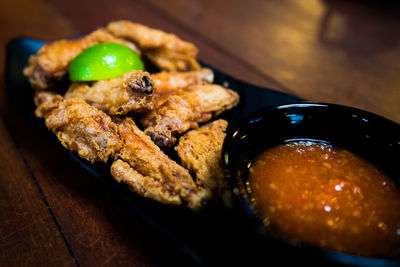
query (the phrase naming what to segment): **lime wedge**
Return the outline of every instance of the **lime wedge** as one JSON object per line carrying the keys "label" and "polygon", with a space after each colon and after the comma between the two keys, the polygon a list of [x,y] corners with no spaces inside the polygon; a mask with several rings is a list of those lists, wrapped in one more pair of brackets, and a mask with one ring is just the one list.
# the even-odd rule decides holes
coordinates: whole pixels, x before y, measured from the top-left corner
{"label": "lime wedge", "polygon": [[95,45],[85,50],[73,59],[69,67],[69,74],[70,80],[74,82],[81,81],[91,81],[102,80],[119,77],[123,74],[132,70],[143,70],[144,66],[142,61],[137,53],[128,47],[120,44],[112,43],[103,43],[101,44]]}

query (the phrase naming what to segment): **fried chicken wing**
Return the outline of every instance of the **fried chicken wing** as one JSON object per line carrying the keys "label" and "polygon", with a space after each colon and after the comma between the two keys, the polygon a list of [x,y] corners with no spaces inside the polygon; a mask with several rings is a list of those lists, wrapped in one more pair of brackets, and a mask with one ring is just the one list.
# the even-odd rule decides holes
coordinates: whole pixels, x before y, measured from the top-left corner
{"label": "fried chicken wing", "polygon": [[62,145],[69,150],[77,152],[79,156],[93,163],[97,161],[102,161],[107,162],[107,159],[120,150],[122,144],[117,132],[117,127],[112,121],[110,117],[103,112],[92,106],[80,99],[73,99],[65,100],[59,95],[53,95],[49,94],[47,100],[43,102],[38,106],[37,110],[45,119],[46,126],[55,133]]}
{"label": "fried chicken wing", "polygon": [[206,68],[201,69],[196,71],[182,72],[170,72],[164,71],[157,73],[151,75],[154,83],[155,91],[155,95],[163,95],[182,89],[198,84],[212,83],[214,79],[214,74],[210,69]]}
{"label": "fried chicken wing", "polygon": [[36,91],[34,95],[34,102],[37,108],[36,108],[35,112],[35,116],[39,118],[45,118],[48,113],[53,109],[57,108],[62,100],[63,102],[63,97],[60,95],[53,92],[45,91]]}
{"label": "fried chicken wing", "polygon": [[132,190],[143,196],[152,198],[162,203],[173,204],[177,205],[183,203],[193,209],[199,208],[202,204],[205,192],[201,189],[198,189],[188,171],[171,159],[161,151],[145,133],[141,131],[131,119],[128,118],[118,124],[119,134],[123,143],[123,147],[117,155],[120,159],[114,162],[111,167],[111,173],[116,180],[128,184]]}
{"label": "fried chicken wing", "polygon": [[29,65],[24,69],[24,73],[28,78],[34,89],[41,90],[48,89],[54,82],[62,79],[67,72],[67,69],[71,61],[79,54],[86,49],[94,45],[101,43],[112,42],[126,45],[137,51],[139,51],[134,44],[123,39],[115,37],[104,29],[99,29],[81,38],[70,40],[62,40],[46,44],[40,48],[36,55],[29,56]]}
{"label": "fried chicken wing", "polygon": [[172,34],[166,33],[160,30],[150,28],[146,26],[128,21],[116,21],[109,24],[108,23],[107,30],[116,36],[122,38],[124,38],[137,44],[144,55],[162,70],[173,71],[181,71],[196,70],[200,68],[200,66],[196,59],[198,51],[196,47],[192,44],[184,41]]}
{"label": "fried chicken wing", "polygon": [[143,196],[152,198],[163,203],[174,204],[180,204],[183,202],[191,208],[195,209],[201,206],[204,192],[198,189],[191,176],[188,171],[172,160],[160,150],[145,133],[140,130],[130,118],[128,118],[118,124],[119,134],[124,146],[116,156],[121,159],[116,161],[111,165],[111,173],[116,180],[128,184],[132,190]]}
{"label": "fried chicken wing", "polygon": [[83,99],[89,104],[111,115],[124,115],[131,111],[142,112],[151,109],[153,106],[152,95],[153,97],[153,87],[152,80],[149,73],[146,72],[133,70],[133,71],[126,73],[120,77],[112,79],[99,81],[92,84],[83,82],[79,83],[73,83],[65,94],[64,96],[66,99],[77,98]]}
{"label": "fried chicken wing", "polygon": [[155,108],[144,116],[141,121],[145,129],[145,133],[149,135],[158,146],[163,147],[169,147],[174,144],[178,135],[183,133],[190,129],[197,128],[199,123],[205,122],[218,115],[222,112],[235,106],[239,100],[238,94],[233,91],[217,85],[195,85],[184,90],[180,90],[176,93],[159,97],[155,99]]}
{"label": "fried chicken wing", "polygon": [[207,124],[197,129],[192,130],[188,132],[179,139],[179,144],[174,149],[177,151],[183,166],[188,169],[195,179],[197,187],[205,188],[207,193],[207,197],[210,198],[215,190],[221,194],[227,187],[222,168],[222,162],[221,155],[222,147],[225,137],[225,131],[228,125],[227,121],[220,119]]}
{"label": "fried chicken wing", "polygon": [[122,182],[128,185],[131,190],[144,197],[153,199],[161,203],[173,205],[178,205],[182,204],[180,196],[174,192],[170,192],[162,182],[157,180],[152,177],[143,175],[137,171],[124,161],[119,159],[112,163],[111,170],[111,174],[118,182]]}
{"label": "fried chicken wing", "polygon": [[111,173],[116,180],[128,184],[132,190],[143,196],[152,198],[163,203],[179,205],[178,204],[184,203],[193,209],[199,208],[202,204],[204,191],[197,188],[192,178],[187,170],[172,160],[154,144],[148,136],[139,129],[131,119],[128,118],[118,124],[118,128],[121,139],[123,142],[123,147],[116,157],[121,158],[114,162],[111,167]]}

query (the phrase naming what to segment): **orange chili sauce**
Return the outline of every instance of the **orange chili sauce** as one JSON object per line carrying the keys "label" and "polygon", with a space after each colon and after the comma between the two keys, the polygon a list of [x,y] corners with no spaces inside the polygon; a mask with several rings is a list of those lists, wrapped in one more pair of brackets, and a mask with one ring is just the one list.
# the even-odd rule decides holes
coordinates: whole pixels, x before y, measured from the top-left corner
{"label": "orange chili sauce", "polygon": [[293,242],[302,242],[341,252],[371,257],[396,257],[400,255],[400,194],[398,189],[388,176],[364,159],[346,150],[338,148],[326,143],[315,141],[291,141],[267,150],[254,161],[249,171],[249,190],[256,208],[264,217],[264,222],[266,229],[278,231],[280,237]]}

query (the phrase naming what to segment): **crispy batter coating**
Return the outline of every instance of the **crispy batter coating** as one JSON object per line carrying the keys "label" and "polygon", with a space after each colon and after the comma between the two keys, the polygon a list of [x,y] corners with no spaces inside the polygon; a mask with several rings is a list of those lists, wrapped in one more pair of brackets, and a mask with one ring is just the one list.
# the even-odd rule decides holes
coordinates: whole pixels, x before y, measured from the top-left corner
{"label": "crispy batter coating", "polygon": [[127,163],[125,161],[118,159],[111,164],[111,174],[118,182],[122,182],[128,185],[131,190],[144,197],[153,199],[159,202],[166,204],[174,205],[178,205],[182,204],[180,196],[174,192],[169,191],[171,190],[166,190],[165,185],[161,182],[157,180],[152,177],[143,175],[137,171]]}
{"label": "crispy batter coating", "polygon": [[39,118],[45,118],[48,113],[53,109],[57,108],[59,104],[63,101],[63,97],[60,95],[53,92],[43,91],[36,91],[34,95],[34,102],[37,108],[36,108],[35,112],[35,116]]}
{"label": "crispy batter coating", "polygon": [[198,84],[212,83],[214,79],[214,75],[211,69],[206,68],[202,68],[202,69],[194,71],[184,72],[170,72],[164,71],[157,73],[151,75],[154,83],[155,91],[155,95],[163,95]]}
{"label": "crispy batter coating", "polygon": [[142,118],[142,123],[145,128],[145,133],[149,135],[158,146],[163,147],[169,147],[174,144],[178,135],[183,133],[190,129],[197,128],[199,123],[205,122],[218,115],[222,112],[235,106],[239,100],[238,94],[230,90],[218,85],[210,85],[196,85],[169,95],[161,96],[155,99],[155,108]]}
{"label": "crispy batter coating", "polygon": [[34,89],[41,90],[48,89],[56,81],[62,79],[67,72],[67,69],[71,61],[79,54],[86,49],[94,45],[101,43],[112,42],[126,45],[137,51],[138,51],[134,44],[123,39],[115,37],[103,29],[99,29],[81,38],[70,40],[62,40],[53,42],[42,46],[36,54],[29,57],[29,65],[24,69],[24,73],[28,78]]}
{"label": "crispy batter coating", "polygon": [[146,26],[128,21],[118,21],[109,23],[106,29],[117,37],[128,39],[138,45],[144,56],[145,56],[161,69],[169,71],[181,71],[196,70],[200,68],[200,66],[196,59],[198,52],[197,48],[191,43],[183,41],[175,35],[164,32],[160,30],[150,28]]}
{"label": "crispy batter coating", "polygon": [[133,70],[133,71],[126,73],[120,77],[112,79],[99,81],[92,84],[83,82],[79,83],[73,83],[63,97],[67,99],[74,98],[79,98],[84,100],[89,104],[111,115],[124,115],[131,111],[142,112],[153,108],[153,103],[152,99],[153,93],[153,87],[152,80],[149,73],[146,72]]}
{"label": "crispy batter coating", "polygon": [[120,160],[115,161],[111,168],[111,173],[116,180],[128,184],[132,190],[143,196],[152,198],[163,203],[176,204],[184,203],[193,209],[201,207],[204,191],[198,189],[188,171],[172,160],[166,155],[152,142],[150,138],[139,129],[131,119],[128,118],[118,124],[118,128],[120,137],[123,142],[123,147],[117,155]]}
{"label": "crispy batter coating", "polygon": [[110,117],[103,112],[92,106],[80,99],[74,99],[64,100],[60,95],[54,95],[46,102],[39,104],[40,113],[46,120],[46,126],[54,132],[64,147],[72,151],[76,151],[79,156],[93,163],[97,161],[102,161],[107,162],[108,158],[113,156],[121,148],[122,144],[117,132],[117,127],[112,121]]}
{"label": "crispy batter coating", "polygon": [[225,131],[228,125],[227,121],[220,119],[207,124],[197,129],[192,130],[188,132],[179,139],[179,144],[174,148],[178,153],[184,167],[187,168],[194,177],[198,187],[205,188],[207,192],[207,197],[212,197],[212,192],[216,191],[222,194],[226,187],[227,186],[222,168],[222,161],[221,156],[223,143],[226,135]]}

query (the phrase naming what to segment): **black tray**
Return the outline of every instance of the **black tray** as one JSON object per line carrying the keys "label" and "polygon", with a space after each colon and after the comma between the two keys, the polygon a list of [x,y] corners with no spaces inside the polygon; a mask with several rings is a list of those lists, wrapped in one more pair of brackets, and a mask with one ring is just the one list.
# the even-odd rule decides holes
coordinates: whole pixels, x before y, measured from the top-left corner
{"label": "black tray", "polygon": [[[206,209],[195,213],[184,208],[166,206],[138,196],[128,190],[126,186],[119,184],[110,176],[108,166],[104,164],[97,164],[93,165],[88,162],[65,150],[75,160],[114,193],[114,195],[127,203],[131,209],[135,213],[190,256],[198,265],[210,265],[248,263],[260,256],[271,259],[284,256],[284,250],[281,256],[264,248],[260,251],[260,246],[256,245],[257,241],[251,239],[244,222],[234,210],[228,209],[221,204],[209,205]],[[34,54],[45,42],[22,37],[14,39],[8,43],[6,53],[5,78],[8,96],[12,104],[33,126],[56,145],[61,146],[54,136],[46,129],[43,120],[37,119],[34,115],[33,91],[27,79],[22,72],[27,63],[29,55]],[[211,67],[214,71],[216,84],[226,85],[240,94],[240,104],[232,110],[227,112],[221,116],[229,121],[230,126],[245,116],[264,107],[295,102],[301,99],[296,97],[268,89],[254,86],[235,79]]]}

